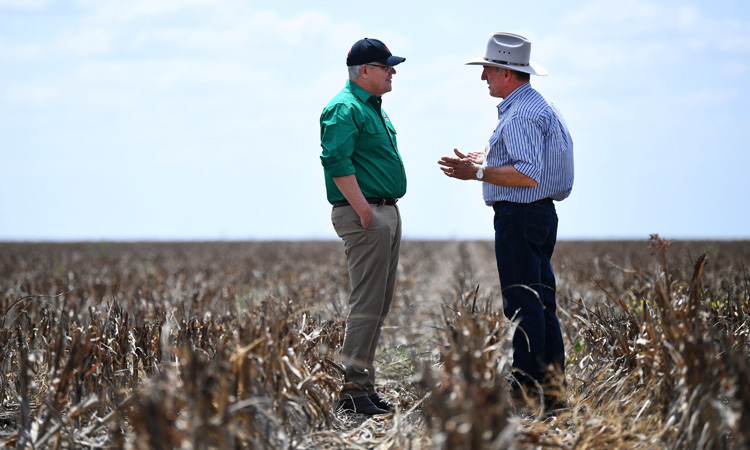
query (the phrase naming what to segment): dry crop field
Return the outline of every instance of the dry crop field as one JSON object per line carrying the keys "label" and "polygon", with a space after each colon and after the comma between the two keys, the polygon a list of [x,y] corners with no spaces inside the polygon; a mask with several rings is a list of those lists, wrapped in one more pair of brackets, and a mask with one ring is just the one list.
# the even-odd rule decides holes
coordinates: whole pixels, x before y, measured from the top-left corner
{"label": "dry crop field", "polygon": [[507,396],[511,325],[503,316],[491,241],[404,241],[396,297],[381,340],[377,364],[382,396],[401,406],[395,415],[370,419],[336,413],[332,407],[340,377],[336,362],[342,338],[349,279],[340,242],[90,243],[0,243],[0,444],[11,448],[252,449],[506,449],[750,449],[750,242],[671,242],[654,235],[637,242],[560,242],[553,261],[558,279],[558,297],[567,353],[566,371],[571,410],[554,418],[514,416]]}

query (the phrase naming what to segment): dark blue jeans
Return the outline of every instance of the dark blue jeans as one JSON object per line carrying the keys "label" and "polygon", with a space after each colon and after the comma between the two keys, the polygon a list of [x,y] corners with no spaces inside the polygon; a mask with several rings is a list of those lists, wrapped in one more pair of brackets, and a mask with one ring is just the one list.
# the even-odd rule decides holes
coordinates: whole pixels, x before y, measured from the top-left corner
{"label": "dark blue jeans", "polygon": [[553,366],[557,374],[562,374],[564,369],[564,346],[559,322],[556,315],[555,280],[551,259],[556,242],[558,220],[553,200],[546,199],[527,204],[506,202],[499,202],[494,205],[495,248],[498,270],[502,291],[505,317],[519,321],[519,326],[513,338],[515,376],[522,383],[529,383],[533,380],[543,383],[555,374],[546,372],[547,367]]}

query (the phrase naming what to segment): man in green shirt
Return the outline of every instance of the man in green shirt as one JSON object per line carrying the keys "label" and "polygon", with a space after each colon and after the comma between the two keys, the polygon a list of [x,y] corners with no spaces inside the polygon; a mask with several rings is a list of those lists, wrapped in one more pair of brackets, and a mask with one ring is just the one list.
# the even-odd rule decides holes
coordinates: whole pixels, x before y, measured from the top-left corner
{"label": "man in green shirt", "polygon": [[338,408],[367,415],[388,414],[393,408],[376,394],[374,356],[382,326],[393,299],[401,238],[401,219],[396,203],[406,192],[406,176],[396,141],[396,131],[385,112],[381,108],[381,96],[392,89],[392,76],[397,72],[393,67],[406,59],[394,56],[380,40],[364,38],[354,44],[347,57],[349,79],[342,91],[335,96],[322,112],[320,119],[322,152],[320,157],[323,166],[328,200],[332,205],[332,220],[334,228],[344,243],[350,277],[351,289],[342,355],[345,368],[345,383],[339,393]]}

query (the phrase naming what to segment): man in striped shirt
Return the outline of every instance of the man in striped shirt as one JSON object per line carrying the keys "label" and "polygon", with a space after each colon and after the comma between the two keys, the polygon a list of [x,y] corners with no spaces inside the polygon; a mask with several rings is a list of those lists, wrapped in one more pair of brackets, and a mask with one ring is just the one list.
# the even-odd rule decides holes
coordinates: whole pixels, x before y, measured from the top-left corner
{"label": "man in striped shirt", "polygon": [[530,60],[530,42],[521,36],[508,33],[495,33],[489,39],[485,56],[466,63],[483,66],[482,79],[487,81],[490,95],[504,100],[498,105],[498,124],[484,152],[470,152],[465,155],[454,148],[455,157],[445,156],[438,161],[446,176],[463,180],[478,180],[482,182],[485,204],[494,207],[495,249],[506,317],[519,321],[513,340],[515,390],[528,393],[536,400],[543,396],[547,412],[564,407],[564,396],[555,388],[564,386],[564,346],[559,322],[556,315],[555,282],[551,259],[556,242],[558,219],[553,201],[560,201],[568,197],[572,188],[574,175],[572,139],[560,112],[530,85],[530,75],[547,75],[547,70]]}

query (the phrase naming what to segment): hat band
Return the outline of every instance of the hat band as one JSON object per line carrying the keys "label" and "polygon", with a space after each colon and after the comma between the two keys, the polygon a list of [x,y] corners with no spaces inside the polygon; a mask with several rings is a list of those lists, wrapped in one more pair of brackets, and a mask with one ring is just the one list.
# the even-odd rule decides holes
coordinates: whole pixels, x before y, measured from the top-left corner
{"label": "hat band", "polygon": [[505,61],[497,60],[490,59],[485,57],[484,59],[489,62],[492,62],[498,64],[511,65],[516,66],[520,66],[524,67],[530,65],[527,63],[517,63]]}

